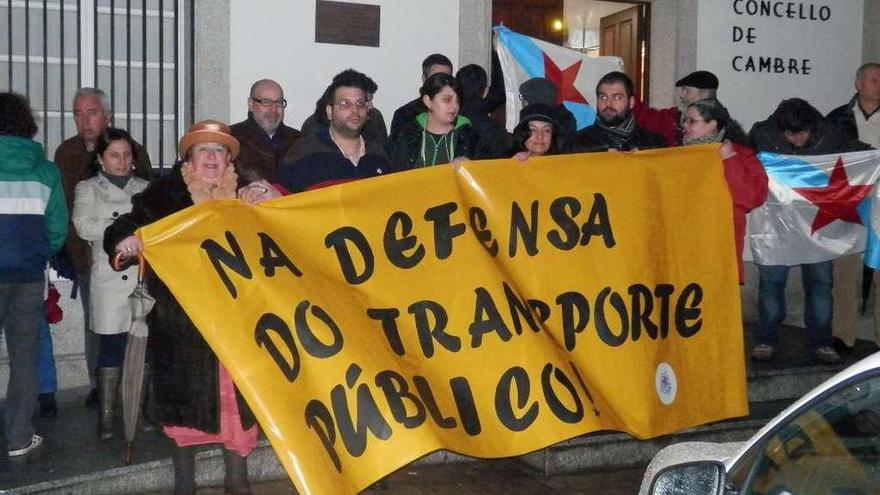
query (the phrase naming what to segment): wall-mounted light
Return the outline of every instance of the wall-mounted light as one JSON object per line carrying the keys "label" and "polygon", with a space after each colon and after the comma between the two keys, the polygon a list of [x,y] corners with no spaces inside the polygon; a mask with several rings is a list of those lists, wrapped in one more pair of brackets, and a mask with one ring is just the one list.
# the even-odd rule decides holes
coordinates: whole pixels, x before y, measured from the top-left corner
{"label": "wall-mounted light", "polygon": [[562,20],[558,19],[554,19],[552,23],[552,27],[554,31],[562,31],[563,27],[563,23]]}

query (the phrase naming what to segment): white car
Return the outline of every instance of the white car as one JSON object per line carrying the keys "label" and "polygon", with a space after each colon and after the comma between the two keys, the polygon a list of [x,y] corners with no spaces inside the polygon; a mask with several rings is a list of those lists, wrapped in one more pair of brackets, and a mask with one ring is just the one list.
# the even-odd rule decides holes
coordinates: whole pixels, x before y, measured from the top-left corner
{"label": "white car", "polygon": [[854,364],[820,385],[779,414],[746,442],[719,444],[690,442],[672,445],[660,451],[651,462],[643,479],[640,494],[649,495],[880,495],[880,351]]}

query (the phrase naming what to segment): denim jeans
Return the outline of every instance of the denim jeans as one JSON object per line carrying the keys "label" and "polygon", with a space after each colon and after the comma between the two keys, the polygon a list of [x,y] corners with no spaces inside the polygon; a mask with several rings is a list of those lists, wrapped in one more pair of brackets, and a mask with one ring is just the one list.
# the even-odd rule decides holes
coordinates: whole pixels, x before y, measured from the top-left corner
{"label": "denim jeans", "polygon": [[[804,309],[804,318],[806,326],[806,335],[809,347],[814,349],[831,345],[832,293],[832,261],[801,265],[803,289],[805,294]],[[759,326],[755,336],[756,344],[766,344],[776,347],[778,343],[779,326],[785,318],[786,313],[784,293],[790,267],[782,265],[758,265],[759,275],[758,301],[759,305]]]}
{"label": "denim jeans", "polygon": [[40,319],[38,327],[38,364],[37,362],[39,391],[40,394],[54,393],[57,388],[57,376],[52,337],[50,331],[49,325],[44,316]]}

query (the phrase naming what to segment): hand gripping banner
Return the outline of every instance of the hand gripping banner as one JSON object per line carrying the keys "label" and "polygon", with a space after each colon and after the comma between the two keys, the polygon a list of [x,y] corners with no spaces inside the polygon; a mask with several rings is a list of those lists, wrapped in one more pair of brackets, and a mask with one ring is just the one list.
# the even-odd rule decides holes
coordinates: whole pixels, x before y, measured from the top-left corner
{"label": "hand gripping banner", "polygon": [[486,458],[520,455],[595,430],[619,430],[644,439],[704,423],[747,414],[743,343],[730,197],[715,146],[691,146],[674,150],[547,157],[520,163],[509,160],[470,162],[457,172],[446,166],[396,174],[293,195],[253,208],[234,201],[205,202],[139,230],[150,267],[164,280],[232,375],[300,494],[353,493],[421,456],[440,449]]}

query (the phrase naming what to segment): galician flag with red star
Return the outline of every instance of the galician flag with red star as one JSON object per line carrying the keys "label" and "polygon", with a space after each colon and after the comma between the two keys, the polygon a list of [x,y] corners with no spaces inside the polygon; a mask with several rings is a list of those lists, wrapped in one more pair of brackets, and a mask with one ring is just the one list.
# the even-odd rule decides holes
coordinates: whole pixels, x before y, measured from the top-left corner
{"label": "galician flag with red star", "polygon": [[622,70],[622,60],[618,57],[590,57],[583,53],[517,33],[503,26],[496,26],[494,30],[495,34],[495,46],[503,72],[507,105],[506,110],[508,130],[512,131],[519,120],[519,113],[523,106],[518,91],[520,84],[531,78],[542,77],[554,82],[558,88],[557,103],[565,106],[575,117],[578,130],[591,125],[595,119],[595,90],[598,80],[609,72]]}
{"label": "galician flag with red star", "polygon": [[872,213],[872,207],[878,205],[878,190],[875,186],[880,176],[880,151],[871,151],[811,156],[790,156],[765,153],[757,154],[769,177],[769,195],[764,205],[749,214],[749,240],[754,262],[765,265],[794,265],[826,261],[866,250],[866,239],[870,251],[880,251],[877,234],[871,227],[871,217],[880,213]]}

